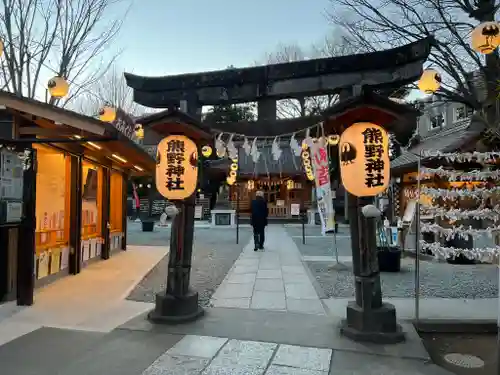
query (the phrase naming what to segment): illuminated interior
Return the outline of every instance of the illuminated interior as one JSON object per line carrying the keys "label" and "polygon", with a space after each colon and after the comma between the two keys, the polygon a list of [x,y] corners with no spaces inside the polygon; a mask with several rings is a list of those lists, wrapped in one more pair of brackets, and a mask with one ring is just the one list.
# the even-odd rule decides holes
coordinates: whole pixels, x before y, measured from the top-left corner
{"label": "illuminated interior", "polygon": [[103,241],[101,228],[102,212],[102,200],[101,202],[102,192],[103,172],[102,167],[84,160],[82,164],[82,202],[81,233],[82,262],[86,262],[91,259],[101,256],[101,245]]}
{"label": "illuminated interior", "polygon": [[36,199],[36,230],[35,235],[36,257],[36,279],[40,279],[67,269],[69,260],[69,199],[70,195],[69,172],[69,159],[64,153],[52,148],[40,145],[33,145],[37,152]]}

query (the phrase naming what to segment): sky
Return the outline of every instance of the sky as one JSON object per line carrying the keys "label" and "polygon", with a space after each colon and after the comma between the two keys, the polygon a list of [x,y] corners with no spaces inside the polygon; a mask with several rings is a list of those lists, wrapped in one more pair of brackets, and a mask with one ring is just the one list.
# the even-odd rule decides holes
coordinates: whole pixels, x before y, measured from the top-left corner
{"label": "sky", "polygon": [[314,43],[318,43],[332,30],[325,16],[325,10],[329,5],[329,0],[254,0],[250,1],[234,0],[134,0],[126,17],[126,21],[114,46],[123,50],[118,63],[126,71],[141,75],[156,76],[225,69],[230,65],[237,67],[251,66],[258,60],[263,59],[266,53],[274,51],[278,44],[297,44],[307,49]]}

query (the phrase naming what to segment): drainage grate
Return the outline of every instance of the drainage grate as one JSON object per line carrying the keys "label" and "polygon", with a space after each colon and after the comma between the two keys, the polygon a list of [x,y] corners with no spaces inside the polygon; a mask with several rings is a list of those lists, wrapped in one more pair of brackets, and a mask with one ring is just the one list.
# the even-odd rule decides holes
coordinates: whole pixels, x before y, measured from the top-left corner
{"label": "drainage grate", "polygon": [[466,354],[455,353],[451,353],[444,356],[445,361],[453,365],[464,368],[480,368],[484,367],[484,362],[481,358],[474,356]]}

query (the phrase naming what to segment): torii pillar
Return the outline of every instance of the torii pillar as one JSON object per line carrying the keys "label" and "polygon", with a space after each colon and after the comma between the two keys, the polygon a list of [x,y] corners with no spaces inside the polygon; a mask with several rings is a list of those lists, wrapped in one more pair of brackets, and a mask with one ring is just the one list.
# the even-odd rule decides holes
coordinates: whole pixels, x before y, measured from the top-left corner
{"label": "torii pillar", "polygon": [[[358,197],[348,194],[348,212],[350,227],[352,254],[353,271],[355,278],[355,300],[348,303],[345,320],[341,324],[341,334],[355,341],[369,342],[383,344],[397,343],[405,340],[405,335],[397,321],[395,306],[382,302],[382,296],[377,254],[375,218],[366,218],[362,211],[363,207],[373,204],[373,199],[369,197]],[[366,89],[358,96],[349,98],[339,103],[325,112],[327,118],[325,126],[327,132],[335,132],[339,134],[352,124],[359,122],[369,122],[380,125],[388,131],[397,134],[412,132],[414,123],[419,112],[411,106],[399,104],[387,98],[373,93]],[[363,241],[360,240],[363,235]]]}

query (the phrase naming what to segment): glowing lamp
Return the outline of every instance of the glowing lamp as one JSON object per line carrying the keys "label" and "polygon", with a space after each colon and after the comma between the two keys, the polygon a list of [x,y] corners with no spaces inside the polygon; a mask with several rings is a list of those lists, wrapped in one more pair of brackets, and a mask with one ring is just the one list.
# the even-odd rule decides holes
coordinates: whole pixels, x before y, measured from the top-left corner
{"label": "glowing lamp", "polygon": [[99,110],[99,117],[101,121],[108,122],[113,122],[116,118],[116,109],[110,106],[105,106]]}
{"label": "glowing lamp", "polygon": [[315,177],[314,179],[314,176],[312,172],[311,173],[307,173],[306,175],[307,177],[310,181],[314,181]]}
{"label": "glowing lamp", "polygon": [[305,140],[301,142],[303,143],[301,144],[302,150],[307,150],[308,148],[307,142]]}
{"label": "glowing lamp", "polygon": [[431,94],[435,92],[439,89],[441,85],[442,79],[440,75],[436,70],[432,69],[426,69],[423,73],[418,83],[418,89],[427,94]]}
{"label": "glowing lamp", "polygon": [[390,177],[389,144],[389,136],[385,129],[376,124],[365,122],[360,122],[349,126],[342,134],[339,145],[339,152],[342,182],[345,189],[354,196],[361,197],[378,195],[386,190],[389,183]]}
{"label": "glowing lamp", "polygon": [[144,137],[144,130],[142,125],[140,124],[136,124],[134,128],[135,134],[138,139],[143,139]]}
{"label": "glowing lamp", "polygon": [[234,163],[232,163],[230,167],[231,171],[237,171],[238,169],[238,164]]}
{"label": "glowing lamp", "polygon": [[204,145],[206,146],[203,146],[201,151],[203,156],[208,158],[209,157],[212,155],[212,150],[211,146],[208,145]]}
{"label": "glowing lamp", "polygon": [[294,181],[292,180],[288,180],[287,183],[287,189],[293,189],[294,187]]}
{"label": "glowing lamp", "polygon": [[331,145],[337,145],[339,143],[340,137],[339,135],[329,135],[328,138],[328,143]]}
{"label": "glowing lamp", "polygon": [[156,182],[156,188],[161,195],[169,200],[183,200],[190,197],[196,193],[198,178],[198,150],[197,146],[192,140],[185,136],[181,135],[170,135],[162,140],[158,145],[157,149]]}
{"label": "glowing lamp", "polygon": [[254,181],[252,180],[248,180],[247,183],[247,189],[249,190],[253,190],[255,186]]}
{"label": "glowing lamp", "polygon": [[500,25],[496,22],[485,22],[475,27],[471,34],[471,45],[473,49],[477,52],[484,54],[491,54],[500,44]]}
{"label": "glowing lamp", "polygon": [[234,179],[236,179],[237,174],[236,171],[232,170],[229,172],[229,176]]}
{"label": "glowing lamp", "polygon": [[55,98],[60,98],[64,97],[68,94],[69,90],[69,86],[67,81],[63,78],[59,76],[54,77],[48,81],[47,87],[50,95]]}
{"label": "glowing lamp", "polygon": [[227,176],[226,181],[228,185],[233,185],[235,183],[235,179],[230,177],[228,177]]}

